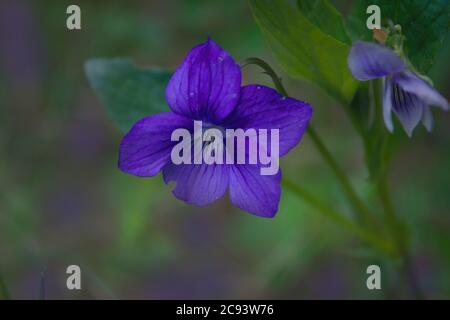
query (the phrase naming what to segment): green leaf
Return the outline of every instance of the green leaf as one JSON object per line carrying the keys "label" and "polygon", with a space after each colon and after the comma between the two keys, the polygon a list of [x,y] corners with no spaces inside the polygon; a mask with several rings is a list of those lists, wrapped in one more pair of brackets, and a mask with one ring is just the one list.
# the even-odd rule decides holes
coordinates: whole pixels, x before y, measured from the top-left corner
{"label": "green leaf", "polygon": [[450,0],[362,0],[356,2],[354,7],[347,20],[349,29],[353,38],[372,40],[372,32],[366,28],[366,20],[369,16],[366,12],[367,7],[372,4],[378,5],[381,10],[381,16],[383,24],[390,20],[395,24],[401,25],[402,31],[406,38],[406,51],[411,61],[420,72],[426,73],[430,70],[435,58],[442,46],[450,25]]}
{"label": "green leaf", "polygon": [[350,38],[348,37],[342,16],[333,5],[326,0],[298,0],[297,2],[300,9],[310,21],[319,28],[325,33],[342,42],[349,44],[351,43]]}
{"label": "green leaf", "polygon": [[345,104],[349,103],[359,83],[354,80],[347,67],[348,45],[326,34],[311,22],[303,13],[290,5],[284,0],[277,1],[265,0],[249,0],[256,21],[268,41],[281,65],[290,76],[297,78],[306,79],[316,84],[332,96]]}
{"label": "green leaf", "polygon": [[138,69],[129,59],[93,59],[85,62],[85,70],[90,84],[106,110],[109,116],[120,129],[125,132],[138,120],[149,115],[160,112],[169,111],[165,98],[165,87],[171,75],[169,71],[157,69]]}

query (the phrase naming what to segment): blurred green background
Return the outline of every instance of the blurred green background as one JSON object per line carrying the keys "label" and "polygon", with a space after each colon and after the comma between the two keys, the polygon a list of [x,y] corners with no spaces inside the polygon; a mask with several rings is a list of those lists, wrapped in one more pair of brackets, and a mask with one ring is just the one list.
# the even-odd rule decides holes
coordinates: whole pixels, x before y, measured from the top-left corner
{"label": "blurred green background", "polygon": [[[246,0],[132,1],[76,1],[82,12],[82,31],[69,31],[66,27],[66,8],[75,1],[5,1],[0,2],[0,275],[12,299],[87,299],[252,298],[294,298],[356,299],[409,298],[409,293],[395,263],[382,262],[353,238],[286,190],[282,192],[280,210],[274,219],[264,219],[239,211],[230,204],[227,196],[213,205],[203,208],[187,205],[176,199],[160,177],[142,179],[121,173],[117,168],[117,152],[121,134],[111,123],[87,82],[83,69],[83,62],[93,57],[130,57],[141,66],[176,67],[190,48],[211,36],[238,61],[253,56],[267,59],[282,76],[291,96],[311,102],[315,110],[313,123],[350,176],[359,193],[369,200],[376,200],[372,187],[368,184],[361,143],[340,105],[313,85],[300,81],[292,81],[279,69],[252,17]],[[433,134],[427,134],[420,125],[410,140],[396,125],[396,150],[391,171],[391,183],[395,204],[402,219],[411,227],[414,270],[425,296],[429,298],[450,298],[450,118],[448,114],[438,113]],[[322,197],[339,210],[349,212],[345,199],[331,174],[305,136],[301,144],[282,161],[283,173]],[[445,46],[430,75],[439,91],[449,99],[450,77],[450,40]],[[366,287],[366,267],[373,263],[382,263],[382,291],[369,291]],[[82,291],[66,290],[66,266],[78,264],[82,271]],[[244,83],[272,84],[257,67],[248,66],[244,70]],[[349,11],[351,1],[332,1],[344,15]]]}

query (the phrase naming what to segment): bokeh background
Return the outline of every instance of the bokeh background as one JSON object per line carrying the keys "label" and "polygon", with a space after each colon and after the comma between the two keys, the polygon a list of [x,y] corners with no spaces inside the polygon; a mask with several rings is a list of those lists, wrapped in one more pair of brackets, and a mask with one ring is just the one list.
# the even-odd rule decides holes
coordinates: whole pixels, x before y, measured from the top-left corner
{"label": "bokeh background", "polygon": [[[370,201],[376,201],[372,187],[368,184],[361,143],[340,105],[314,86],[304,82],[291,80],[279,69],[252,17],[246,1],[238,0],[98,1],[2,0],[0,4],[0,270],[1,281],[12,299],[74,299],[275,298],[374,299],[411,297],[395,262],[382,262],[357,241],[288,191],[283,189],[280,211],[274,219],[263,219],[240,211],[231,205],[227,197],[205,208],[186,205],[175,198],[160,177],[145,179],[123,174],[117,168],[117,150],[122,133],[113,126],[88,84],[83,69],[84,61],[94,57],[131,57],[138,65],[175,67],[191,47],[210,36],[239,61],[251,56],[267,59],[282,76],[291,95],[314,104],[313,123],[350,176],[359,193]],[[410,226],[413,244],[412,260],[418,282],[427,298],[450,298],[450,114],[436,113],[436,128],[431,135],[419,126],[410,140],[397,126],[396,149],[390,175],[394,201],[402,220]],[[305,136],[301,144],[282,161],[283,173],[322,197],[339,210],[351,213],[344,197],[331,174]],[[443,95],[450,99],[450,40],[445,46],[430,75]],[[366,267],[374,262],[382,265],[382,291],[369,291],[366,287]],[[66,7],[76,2],[82,9],[82,31],[69,31],[66,27]],[[66,290],[66,266],[78,264],[82,271],[82,291]],[[272,84],[255,66],[244,68],[244,83]],[[345,14],[352,1],[332,1]]]}

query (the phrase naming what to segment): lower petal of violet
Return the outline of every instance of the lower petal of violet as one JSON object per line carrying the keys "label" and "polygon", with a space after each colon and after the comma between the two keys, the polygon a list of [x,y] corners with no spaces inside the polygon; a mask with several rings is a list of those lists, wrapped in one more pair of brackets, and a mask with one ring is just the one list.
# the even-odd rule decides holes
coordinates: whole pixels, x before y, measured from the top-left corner
{"label": "lower petal of violet", "polygon": [[423,116],[424,109],[427,108],[424,102],[420,100],[418,96],[409,92],[405,91],[397,84],[393,82],[391,100],[392,105],[392,109],[399,119],[407,134],[411,137],[412,133],[414,129],[421,120]]}
{"label": "lower petal of violet", "polygon": [[422,122],[428,132],[431,132],[434,126],[434,120],[433,115],[430,108],[429,107],[425,107],[423,111]]}
{"label": "lower petal of violet", "polygon": [[175,181],[176,185],[172,193],[179,199],[191,204],[202,206],[207,205],[217,200],[223,196],[227,190],[229,178],[229,166],[221,164],[184,164],[176,165],[172,163],[168,163],[163,169],[164,182],[167,184],[172,181]]}
{"label": "lower petal of violet", "polygon": [[440,107],[442,110],[447,111],[450,109],[450,106],[446,98],[445,98],[436,90],[432,86],[422,79],[410,71],[405,71],[394,76],[393,79],[403,90],[415,95],[427,105]]}
{"label": "lower petal of violet", "polygon": [[239,208],[248,212],[262,217],[266,217],[270,218],[274,216],[278,210],[281,192],[280,182],[281,178],[281,171],[274,175],[260,175],[260,166],[256,165],[232,165],[230,168],[230,196],[231,202]]}

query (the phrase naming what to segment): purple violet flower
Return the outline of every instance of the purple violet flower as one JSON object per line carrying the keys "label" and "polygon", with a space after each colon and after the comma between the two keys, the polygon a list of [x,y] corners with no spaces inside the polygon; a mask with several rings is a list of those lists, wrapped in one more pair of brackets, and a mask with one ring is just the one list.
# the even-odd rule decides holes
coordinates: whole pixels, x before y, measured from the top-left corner
{"label": "purple violet flower", "polygon": [[172,112],[159,113],[139,120],[123,138],[119,148],[119,167],[122,171],[141,177],[155,176],[162,170],[165,183],[176,182],[173,192],[177,198],[191,204],[202,206],[207,205],[222,197],[229,188],[231,202],[241,209],[253,214],[264,217],[272,217],[277,213],[281,190],[280,185],[281,173],[279,169],[275,175],[260,175],[261,164],[174,164],[171,160],[171,150],[178,143],[171,140],[171,134],[175,129],[184,128],[192,132],[195,120],[199,120],[221,130],[229,128],[279,129],[279,157],[287,154],[300,140],[312,114],[312,107],[307,103],[283,96],[273,89],[258,85],[248,85],[241,87],[241,68],[216,42],[209,40],[193,48],[172,76],[166,88],[166,98]]}
{"label": "purple violet flower", "polygon": [[363,81],[381,78],[383,79],[383,114],[385,125],[391,133],[393,130],[393,124],[391,114],[392,110],[397,116],[410,138],[414,129],[420,120],[428,131],[432,131],[434,120],[429,106],[436,106],[447,112],[450,103],[429,84],[419,76],[412,71],[408,69],[402,58],[389,48],[375,43],[360,41],[353,42],[348,59],[348,65],[354,77],[359,80]]}

